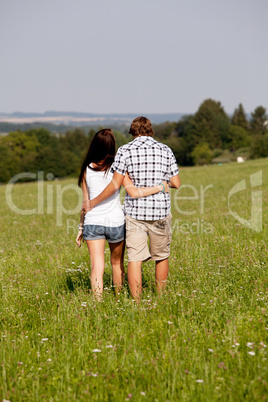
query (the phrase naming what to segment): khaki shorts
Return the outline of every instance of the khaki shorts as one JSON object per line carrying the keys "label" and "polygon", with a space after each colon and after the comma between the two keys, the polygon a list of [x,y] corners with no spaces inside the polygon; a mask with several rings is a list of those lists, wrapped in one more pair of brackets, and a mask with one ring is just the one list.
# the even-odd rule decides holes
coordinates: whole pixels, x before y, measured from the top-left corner
{"label": "khaki shorts", "polygon": [[[126,245],[128,256],[128,261],[145,261],[151,259],[157,261],[163,260],[169,257],[170,253],[171,231],[171,213],[166,218],[155,221],[151,221],[137,220],[126,215]],[[149,248],[148,245],[148,236],[149,238]]]}

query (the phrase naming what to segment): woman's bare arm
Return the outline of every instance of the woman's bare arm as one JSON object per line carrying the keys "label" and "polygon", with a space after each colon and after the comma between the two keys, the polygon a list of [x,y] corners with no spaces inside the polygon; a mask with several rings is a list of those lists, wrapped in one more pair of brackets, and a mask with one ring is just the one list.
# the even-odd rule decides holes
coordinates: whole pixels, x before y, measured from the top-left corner
{"label": "woman's bare arm", "polygon": [[164,192],[169,193],[169,188],[168,183],[164,181],[160,184],[156,186],[139,188],[135,187],[129,176],[127,172],[126,174],[123,181],[123,185],[129,195],[133,198],[138,198],[145,197],[150,195],[155,194],[164,190]]}
{"label": "woman's bare arm", "polygon": [[84,224],[85,212],[83,207],[84,203],[88,201],[89,199],[89,193],[88,188],[86,184],[85,175],[84,176],[82,183],[83,198],[83,202],[81,210],[79,227],[77,236],[76,241],[76,242],[79,247],[81,246],[81,241],[83,238],[83,228]]}

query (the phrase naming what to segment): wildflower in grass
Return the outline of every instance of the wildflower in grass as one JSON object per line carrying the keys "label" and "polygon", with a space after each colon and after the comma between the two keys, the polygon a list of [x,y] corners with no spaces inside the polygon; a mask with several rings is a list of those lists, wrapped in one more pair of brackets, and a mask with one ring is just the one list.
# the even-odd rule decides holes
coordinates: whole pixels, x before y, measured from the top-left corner
{"label": "wildflower in grass", "polygon": [[113,345],[107,345],[106,348],[113,348]]}
{"label": "wildflower in grass", "polygon": [[103,351],[99,349],[98,349],[93,349],[92,352],[94,353],[98,353]]}
{"label": "wildflower in grass", "polygon": [[198,383],[202,383],[205,382],[201,379],[197,379],[196,382]]}
{"label": "wildflower in grass", "polygon": [[208,349],[209,352],[213,353],[215,351],[212,349]]}
{"label": "wildflower in grass", "polygon": [[169,324],[173,324],[174,323],[170,321],[166,322]]}
{"label": "wildflower in grass", "polygon": [[53,360],[51,359],[47,359],[48,362],[51,362]]}
{"label": "wildflower in grass", "polygon": [[48,341],[48,338],[44,338],[40,341]]}
{"label": "wildflower in grass", "polygon": [[130,392],[128,395],[129,400],[130,399],[132,398],[132,394]]}
{"label": "wildflower in grass", "polygon": [[146,393],[142,391],[139,393],[143,396],[146,396]]}
{"label": "wildflower in grass", "polygon": [[253,348],[254,344],[253,342],[247,342],[247,344],[246,345],[251,348]]}
{"label": "wildflower in grass", "polygon": [[250,354],[248,355],[254,356],[255,354],[255,352],[254,351],[250,351],[246,353]]}

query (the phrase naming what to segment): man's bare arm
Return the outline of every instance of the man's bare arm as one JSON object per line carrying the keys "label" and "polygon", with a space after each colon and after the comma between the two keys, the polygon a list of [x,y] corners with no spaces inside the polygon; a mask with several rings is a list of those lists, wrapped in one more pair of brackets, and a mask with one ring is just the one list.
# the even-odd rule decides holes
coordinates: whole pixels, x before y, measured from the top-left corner
{"label": "man's bare arm", "polygon": [[119,189],[122,184],[124,179],[124,175],[122,175],[116,172],[114,172],[112,180],[106,187],[98,196],[84,204],[84,211],[87,212],[106,199],[111,196]]}
{"label": "man's bare arm", "polygon": [[170,181],[170,186],[171,188],[175,188],[177,189],[179,188],[181,184],[180,179],[178,174],[170,178],[169,183]]}

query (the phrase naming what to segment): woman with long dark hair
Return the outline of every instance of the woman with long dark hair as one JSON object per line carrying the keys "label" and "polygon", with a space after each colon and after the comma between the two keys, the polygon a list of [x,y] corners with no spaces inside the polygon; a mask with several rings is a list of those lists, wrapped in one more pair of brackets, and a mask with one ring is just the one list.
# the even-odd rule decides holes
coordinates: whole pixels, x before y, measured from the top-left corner
{"label": "woman with long dark hair", "polygon": [[[113,283],[117,294],[124,283],[124,267],[123,263],[124,255],[125,220],[120,201],[119,189],[113,195],[97,205],[94,209],[84,214],[82,209],[76,242],[80,248],[82,238],[86,241],[88,247],[91,263],[91,285],[94,296],[101,297],[103,290],[103,278],[105,263],[104,255],[105,249],[105,241],[107,240],[109,244],[111,255],[111,262],[113,274]],[[78,184],[83,189],[83,204],[99,195],[112,180],[113,175],[112,164],[114,160],[116,149],[115,139],[111,129],[102,129],[96,133],[90,144],[79,175]],[[126,174],[123,184],[131,198],[137,198],[147,196],[162,191],[169,192],[169,187],[165,181],[157,186],[145,188],[136,188]]]}

